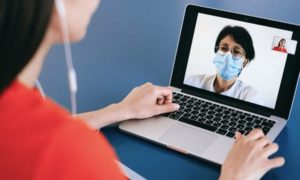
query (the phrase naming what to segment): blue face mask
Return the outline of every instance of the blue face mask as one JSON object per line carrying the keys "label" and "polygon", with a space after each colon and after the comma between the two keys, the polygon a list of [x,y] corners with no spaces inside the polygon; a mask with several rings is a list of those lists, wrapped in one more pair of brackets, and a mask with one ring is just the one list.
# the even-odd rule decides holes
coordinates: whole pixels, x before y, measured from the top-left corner
{"label": "blue face mask", "polygon": [[216,53],[213,62],[215,64],[218,74],[225,80],[229,80],[235,77],[239,76],[243,67],[243,59],[241,58],[234,58],[231,53],[227,53],[223,55]]}

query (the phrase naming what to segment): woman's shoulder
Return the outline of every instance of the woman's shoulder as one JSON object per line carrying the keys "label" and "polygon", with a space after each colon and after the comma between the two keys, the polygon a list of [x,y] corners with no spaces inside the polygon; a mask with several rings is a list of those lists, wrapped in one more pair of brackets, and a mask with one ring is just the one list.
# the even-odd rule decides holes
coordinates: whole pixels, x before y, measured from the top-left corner
{"label": "woman's shoulder", "polygon": [[[0,128],[1,135],[0,140],[3,158],[1,163],[8,162],[7,169],[13,169],[21,173],[15,175],[17,180],[19,177],[36,176],[32,179],[109,179],[110,176],[114,177],[121,176],[117,166],[113,160],[117,158],[112,148],[104,137],[88,127],[82,120],[72,117],[70,113],[62,107],[50,99],[44,99],[39,95],[37,91],[29,89],[19,84],[15,84],[0,97],[0,119],[2,120]],[[25,165],[29,171],[22,171]],[[4,137],[9,137],[9,140]]]}

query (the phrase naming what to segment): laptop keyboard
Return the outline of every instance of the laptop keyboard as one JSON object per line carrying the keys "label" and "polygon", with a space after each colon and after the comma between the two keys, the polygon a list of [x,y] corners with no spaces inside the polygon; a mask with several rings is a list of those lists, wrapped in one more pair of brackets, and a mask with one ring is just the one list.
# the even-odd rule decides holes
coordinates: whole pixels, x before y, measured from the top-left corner
{"label": "laptop keyboard", "polygon": [[257,128],[261,129],[266,134],[268,133],[275,123],[274,121],[254,115],[247,113],[209,102],[185,95],[179,93],[173,92],[173,102],[179,104],[180,108],[178,111],[164,115],[172,119],[178,120],[186,123],[191,124],[204,129],[232,138],[234,137],[236,131],[246,135],[254,129]]}

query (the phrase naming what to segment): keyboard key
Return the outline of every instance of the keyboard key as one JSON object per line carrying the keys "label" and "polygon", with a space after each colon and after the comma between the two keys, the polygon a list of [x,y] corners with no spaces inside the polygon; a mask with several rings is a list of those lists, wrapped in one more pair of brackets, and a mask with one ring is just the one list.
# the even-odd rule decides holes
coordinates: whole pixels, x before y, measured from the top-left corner
{"label": "keyboard key", "polygon": [[222,120],[222,121],[219,122],[223,124],[228,124],[230,122],[226,120]]}
{"label": "keyboard key", "polygon": [[217,108],[215,111],[219,113],[220,113],[224,110],[221,108]]}
{"label": "keyboard key", "polygon": [[247,127],[253,127],[254,125],[254,123],[248,122],[246,124]]}
{"label": "keyboard key", "polygon": [[260,125],[256,124],[255,126],[254,124],[254,128],[256,128],[261,129],[262,127],[262,125]]}
{"label": "keyboard key", "polygon": [[182,106],[186,106],[186,103],[182,102],[180,102],[179,105]]}
{"label": "keyboard key", "polygon": [[227,133],[227,130],[222,129],[218,129],[216,132],[219,134],[224,135]]}
{"label": "keyboard key", "polygon": [[258,119],[259,117],[255,115],[251,115],[251,117],[255,118],[253,119]]}
{"label": "keyboard key", "polygon": [[252,131],[253,128],[249,127],[245,127],[244,130],[248,132]]}
{"label": "keyboard key", "polygon": [[274,125],[275,123],[275,121],[269,120],[267,122]]}
{"label": "keyboard key", "polygon": [[200,113],[197,111],[191,111],[190,113],[194,115],[198,115]]}
{"label": "keyboard key", "polygon": [[222,117],[223,114],[220,113],[216,113],[215,116],[218,117]]}
{"label": "keyboard key", "polygon": [[261,124],[262,121],[258,119],[256,119],[252,122],[256,124]]}
{"label": "keyboard key", "polygon": [[184,114],[186,112],[180,111],[176,111],[175,114],[180,116]]}
{"label": "keyboard key", "polygon": [[233,122],[237,122],[238,120],[238,118],[233,117],[229,119],[231,120],[229,121]]}
{"label": "keyboard key", "polygon": [[199,117],[198,120],[199,122],[203,122],[207,120],[203,117]]}
{"label": "keyboard key", "polygon": [[266,127],[263,127],[262,130],[263,131],[265,135],[270,131],[270,128]]}
{"label": "keyboard key", "polygon": [[206,109],[202,109],[199,111],[205,113],[209,110]]}
{"label": "keyboard key", "polygon": [[188,118],[190,118],[192,115],[188,113],[185,113],[183,116],[183,117]]}
{"label": "keyboard key", "polygon": [[213,132],[217,130],[217,128],[210,125],[208,125],[198,121],[194,121],[184,117],[180,117],[182,118],[178,118],[180,119],[178,120],[186,123],[191,124],[204,129],[208,130]]}
{"label": "keyboard key", "polygon": [[221,107],[221,106],[217,104],[213,104],[213,106],[217,108],[217,109]]}
{"label": "keyboard key", "polygon": [[241,130],[244,129],[244,125],[240,124],[239,123],[236,127]]}
{"label": "keyboard key", "polygon": [[217,108],[213,106],[211,106],[210,105],[209,110],[215,110]]}
{"label": "keyboard key", "polygon": [[181,97],[177,95],[176,95],[174,97],[173,95],[173,100],[177,100]]}
{"label": "keyboard key", "polygon": [[187,104],[191,105],[192,106],[193,106],[194,100],[193,99],[189,99],[188,101],[187,99]]}
{"label": "keyboard key", "polygon": [[274,124],[272,124],[267,122],[263,122],[262,125],[269,128],[273,127]]}
{"label": "keyboard key", "polygon": [[194,112],[195,111],[198,111],[202,108],[198,107],[193,107]]}
{"label": "keyboard key", "polygon": [[215,122],[211,125],[215,127],[219,127],[223,124],[216,122]]}
{"label": "keyboard key", "polygon": [[210,110],[210,111],[207,112],[207,114],[212,115],[214,115],[216,112]]}
{"label": "keyboard key", "polygon": [[247,117],[251,117],[251,114],[244,112],[243,115],[245,115]]}
{"label": "keyboard key", "polygon": [[202,106],[201,104],[201,107],[206,108],[209,106],[207,104],[203,104]]}
{"label": "keyboard key", "polygon": [[244,120],[240,120],[236,123],[241,124],[245,124],[247,122]]}
{"label": "keyboard key", "polygon": [[239,115],[236,113],[231,113],[231,117],[237,117]]}
{"label": "keyboard key", "polygon": [[201,106],[202,103],[198,101],[194,103],[194,106]]}
{"label": "keyboard key", "polygon": [[221,118],[217,117],[215,117],[211,120],[218,122],[221,121]]}
{"label": "keyboard key", "polygon": [[228,125],[232,127],[234,127],[238,124],[237,123],[233,122],[229,122]]}
{"label": "keyboard key", "polygon": [[246,117],[246,121],[253,121],[253,118],[251,117]]}
{"label": "keyboard key", "polygon": [[222,118],[222,119],[226,119],[226,120],[230,119],[230,116],[226,115],[225,114]]}
{"label": "keyboard key", "polygon": [[230,114],[230,111],[226,110],[222,113],[226,115]]}
{"label": "keyboard key", "polygon": [[187,102],[188,100],[188,98],[184,97],[180,98],[180,101],[183,102]]}
{"label": "keyboard key", "polygon": [[189,109],[184,109],[183,111],[187,113],[189,113],[193,110]]}
{"label": "keyboard key", "polygon": [[212,125],[213,121],[212,120],[209,120],[205,121],[205,124]]}
{"label": "keyboard key", "polygon": [[192,120],[197,120],[198,118],[198,116],[193,115],[189,118]]}
{"label": "keyboard key", "polygon": [[265,118],[260,118],[258,119],[264,122],[266,122],[269,121]]}
{"label": "keyboard key", "polygon": [[238,118],[242,120],[245,119],[246,116],[244,115],[239,115]]}
{"label": "keyboard key", "polygon": [[206,115],[206,113],[203,113],[201,112],[197,115],[200,117],[205,117]]}
{"label": "keyboard key", "polygon": [[228,129],[230,127],[227,125],[222,125],[220,128],[224,129]]}
{"label": "keyboard key", "polygon": [[239,128],[238,132],[242,133],[240,134],[245,134],[247,132],[244,130],[240,130]]}
{"label": "keyboard key", "polygon": [[236,132],[237,130],[238,129],[234,127],[230,127],[228,130],[231,132]]}
{"label": "keyboard key", "polygon": [[169,118],[177,120],[180,116],[177,115],[172,113],[173,114],[171,114],[168,116]]}
{"label": "keyboard key", "polygon": [[192,109],[193,107],[194,106],[188,103],[187,104],[185,107],[189,109]]}
{"label": "keyboard key", "polygon": [[211,115],[207,115],[206,118],[211,120],[211,119],[215,118]]}
{"label": "keyboard key", "polygon": [[235,133],[232,132],[228,132],[226,135],[226,136],[231,137],[231,138],[235,136]]}

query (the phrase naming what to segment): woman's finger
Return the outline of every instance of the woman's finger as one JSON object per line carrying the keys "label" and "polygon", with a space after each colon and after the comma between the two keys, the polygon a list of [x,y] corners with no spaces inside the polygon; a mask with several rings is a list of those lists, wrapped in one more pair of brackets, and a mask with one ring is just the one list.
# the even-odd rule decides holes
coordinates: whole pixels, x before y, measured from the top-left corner
{"label": "woman's finger", "polygon": [[235,138],[234,143],[235,144],[243,137],[241,133],[240,132],[236,132],[235,134]]}
{"label": "woman's finger", "polygon": [[261,138],[265,136],[262,130],[258,129],[255,129],[251,131],[246,137],[246,139],[251,140],[256,140]]}
{"label": "woman's finger", "polygon": [[273,144],[270,144],[264,148],[264,154],[267,158],[268,157],[273,154],[277,152],[279,148],[279,146],[275,143],[271,143]]}
{"label": "woman's finger", "polygon": [[285,161],[286,160],[282,157],[277,157],[269,160],[268,161],[265,167],[266,169],[266,171],[268,171],[274,168],[280,167],[284,165]]}

